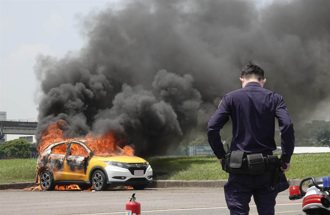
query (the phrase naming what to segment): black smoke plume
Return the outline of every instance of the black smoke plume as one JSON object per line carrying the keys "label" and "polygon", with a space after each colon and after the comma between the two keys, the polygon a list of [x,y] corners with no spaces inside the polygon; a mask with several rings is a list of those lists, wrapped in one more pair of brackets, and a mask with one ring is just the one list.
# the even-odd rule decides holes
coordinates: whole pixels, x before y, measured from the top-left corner
{"label": "black smoke plume", "polygon": [[265,70],[267,80],[266,87],[283,95],[294,122],[298,123],[317,110],[318,104],[329,102],[330,82],[329,64],[330,54],[330,0],[320,0],[273,1],[270,5],[261,8],[254,1],[232,0],[135,0],[126,2],[121,9],[107,8],[86,17],[82,22],[82,30],[87,40],[86,45],[76,54],[68,54],[59,60],[49,56],[40,56],[35,69],[40,82],[43,96],[39,106],[39,124],[37,134],[38,139],[50,123],[61,119],[66,121],[65,134],[70,137],[84,136],[89,132],[100,134],[113,130],[126,136],[129,144],[134,144],[138,155],[148,155],[163,154],[172,149],[193,130],[205,129],[206,124],[224,93],[240,87],[239,78],[241,68],[251,59]]}

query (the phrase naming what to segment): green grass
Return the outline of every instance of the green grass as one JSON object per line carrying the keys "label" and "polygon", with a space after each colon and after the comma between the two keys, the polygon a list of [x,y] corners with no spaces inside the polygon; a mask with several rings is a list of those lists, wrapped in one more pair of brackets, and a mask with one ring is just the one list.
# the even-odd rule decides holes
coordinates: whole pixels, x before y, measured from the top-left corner
{"label": "green grass", "polygon": [[[148,159],[156,175],[158,180],[210,180],[227,179],[228,175],[226,172],[222,171],[217,159],[214,156],[210,157],[195,157],[182,156],[178,157],[152,157]],[[330,153],[324,153],[320,154],[297,154],[292,156],[291,163],[291,168],[287,175],[288,179],[301,179],[310,176],[318,177],[319,176],[330,175]],[[36,159],[12,159],[8,160],[0,160],[0,184],[7,183],[30,182],[34,182],[35,176]]]}
{"label": "green grass", "polygon": [[300,179],[311,176],[316,177],[327,175],[330,175],[330,153],[321,153],[319,154],[295,154],[291,159],[291,166],[290,170],[286,174],[289,179]]}
{"label": "green grass", "polygon": [[34,182],[36,173],[36,163],[37,159],[13,159],[3,160],[4,159],[0,160],[0,184],[9,183],[30,182]]}
{"label": "green grass", "polygon": [[218,161],[215,157],[205,157],[203,156],[199,157],[195,157],[181,156],[179,157],[157,157],[149,158],[148,160],[152,167],[157,178],[155,179],[186,180],[214,180],[228,178],[227,173],[221,170],[221,167]]}
{"label": "green grass", "polygon": [[[157,175],[157,179],[184,180],[211,180],[226,179],[228,178],[228,174],[222,170],[218,161],[215,157],[156,157],[154,158],[150,158],[149,161],[154,170],[155,174]],[[286,174],[287,178],[292,179],[300,179],[311,176],[315,177],[322,176],[330,174],[330,153],[321,153],[319,154],[296,154],[292,156],[291,161],[291,166],[290,170]]]}

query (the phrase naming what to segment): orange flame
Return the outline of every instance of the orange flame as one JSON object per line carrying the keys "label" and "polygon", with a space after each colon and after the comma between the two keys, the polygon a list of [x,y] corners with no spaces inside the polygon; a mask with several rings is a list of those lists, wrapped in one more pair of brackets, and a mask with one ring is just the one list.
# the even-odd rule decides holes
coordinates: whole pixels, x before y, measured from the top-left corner
{"label": "orange flame", "polygon": [[[70,184],[72,185],[56,185],[54,188],[54,190],[63,191],[67,190],[70,191],[74,190],[81,191],[90,191],[94,189],[94,187],[92,186],[87,189],[84,189],[79,186],[80,185],[74,184]],[[39,177],[37,183],[36,181],[36,186],[25,188],[22,190],[27,191],[45,191],[41,188],[40,184]]]}
{"label": "orange flame", "polygon": [[[61,191],[81,191],[88,192],[94,190],[94,187],[92,186],[87,189],[84,189],[80,188],[80,186],[76,184],[71,184],[73,185],[56,185],[54,189],[54,190]],[[22,190],[27,191],[43,191],[40,185],[37,185],[37,186],[25,188]],[[122,187],[114,188],[112,189],[129,190],[133,190],[134,188],[130,186],[120,186]]]}
{"label": "orange flame", "polygon": [[130,146],[126,145],[125,147],[124,145],[123,151],[122,149],[121,155],[129,156],[134,155],[134,149]]}
{"label": "orange flame", "polygon": [[48,146],[53,143],[63,141],[67,139],[65,135],[63,133],[62,127],[66,125],[66,122],[62,120],[60,120],[55,123],[51,123],[47,128],[42,134],[41,140],[41,144],[38,147],[38,151],[41,152]]}
{"label": "orange flame", "polygon": [[93,134],[89,133],[86,137],[86,145],[98,156],[104,156],[125,155],[134,155],[134,149],[130,146],[126,146],[121,150],[116,146],[118,146],[122,145],[121,141],[120,141],[115,138],[115,134],[112,130],[105,135],[99,135],[95,137]]}
{"label": "orange flame", "polygon": [[75,184],[70,184],[72,185],[56,185],[54,189],[57,190],[63,190],[61,191],[66,190],[79,190],[79,191],[81,190],[79,186]]}
{"label": "orange flame", "polygon": [[40,185],[37,185],[39,186],[25,188],[22,190],[27,191],[43,191]]}
{"label": "orange flame", "polygon": [[[111,131],[104,135],[100,135],[96,136],[90,132],[86,137],[76,138],[70,139],[65,136],[62,129],[66,124],[65,120],[60,120],[55,123],[51,123],[43,133],[41,138],[41,142],[37,149],[41,152],[51,144],[57,142],[63,141],[67,141],[67,143],[55,148],[57,154],[65,154],[66,152],[65,150],[68,142],[77,139],[86,139],[86,145],[93,151],[95,155],[100,156],[105,156],[124,155],[129,156],[134,155],[134,149],[130,146],[125,145],[122,150],[117,147],[122,145],[122,141],[116,139],[115,132]],[[72,147],[71,154],[81,155],[84,150],[81,148],[75,147],[77,148]]]}
{"label": "orange flame", "polygon": [[72,145],[71,146],[71,155],[74,155],[87,157],[88,155],[87,151],[81,146],[79,145],[74,144]]}
{"label": "orange flame", "polygon": [[66,154],[67,143],[65,143],[65,144],[57,146],[58,147],[54,147],[53,152],[53,154]]}

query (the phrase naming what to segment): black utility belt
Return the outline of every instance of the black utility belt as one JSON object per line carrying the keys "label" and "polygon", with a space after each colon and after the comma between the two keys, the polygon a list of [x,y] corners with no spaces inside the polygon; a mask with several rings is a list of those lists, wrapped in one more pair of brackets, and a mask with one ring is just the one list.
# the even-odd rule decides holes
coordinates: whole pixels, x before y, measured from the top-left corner
{"label": "black utility belt", "polygon": [[250,154],[246,154],[245,152],[241,151],[234,151],[227,153],[222,161],[222,166],[223,170],[229,173],[234,174],[258,175],[264,174],[267,171],[274,171],[276,167],[280,161],[278,157],[277,156],[269,155],[264,156],[262,153]]}

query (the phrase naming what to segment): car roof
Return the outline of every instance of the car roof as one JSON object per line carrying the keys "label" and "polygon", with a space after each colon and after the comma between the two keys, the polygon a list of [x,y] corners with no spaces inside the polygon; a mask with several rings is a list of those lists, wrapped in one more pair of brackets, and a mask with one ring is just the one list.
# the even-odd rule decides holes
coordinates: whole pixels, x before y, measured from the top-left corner
{"label": "car roof", "polygon": [[[86,147],[89,152],[93,152],[94,151],[90,149],[86,144],[86,140],[84,139],[75,139],[73,140],[67,140],[53,143],[48,146],[44,149],[44,151],[48,150],[58,145],[64,144],[67,143],[76,143],[81,144],[84,148]],[[119,150],[120,152],[123,151],[123,149],[117,145],[115,145],[118,151]]]}
{"label": "car roof", "polygon": [[75,143],[79,143],[83,145],[89,149],[91,151],[86,145],[85,142],[87,141],[84,139],[76,139],[78,140],[74,139],[76,140],[67,140],[53,143],[46,147],[46,149],[44,151],[47,149],[53,148],[54,147],[58,145],[60,145],[66,143],[73,143],[71,142]]}

